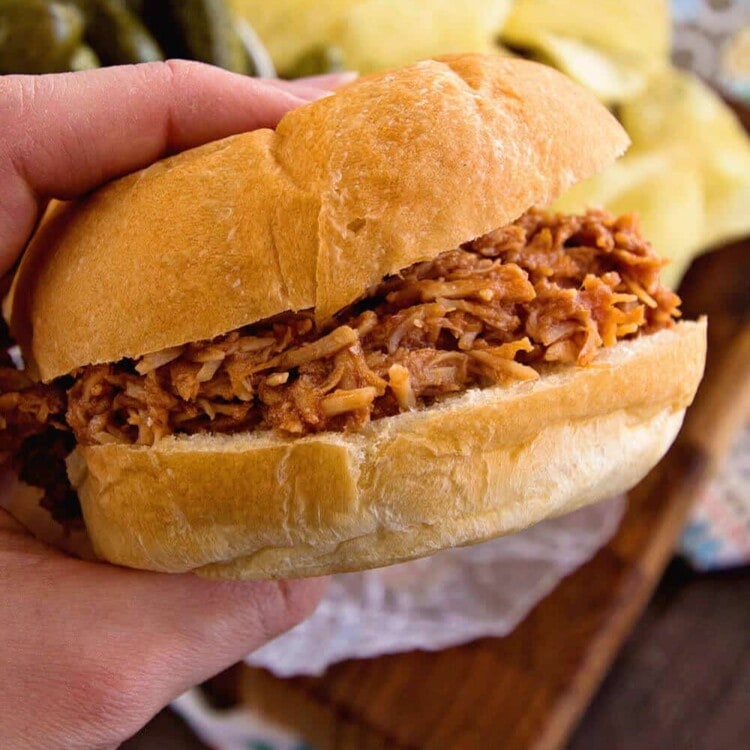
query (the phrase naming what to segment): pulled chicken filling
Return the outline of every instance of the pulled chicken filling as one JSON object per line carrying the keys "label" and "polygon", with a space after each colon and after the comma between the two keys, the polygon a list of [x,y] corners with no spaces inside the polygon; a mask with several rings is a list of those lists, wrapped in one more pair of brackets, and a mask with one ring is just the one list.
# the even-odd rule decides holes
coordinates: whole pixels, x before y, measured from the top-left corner
{"label": "pulled chicken filling", "polygon": [[[312,312],[287,313],[205,341],[178,346],[112,364],[87,366],[48,386],[28,383],[22,373],[4,368],[0,374],[0,452],[18,466],[30,452],[40,473],[44,475],[43,451],[64,456],[74,442],[86,445],[121,443],[149,445],[172,433],[225,433],[263,429],[294,437],[327,430],[348,431],[361,429],[368,421],[414,409],[467,389],[539,378],[537,366],[543,363],[589,364],[602,347],[672,325],[681,300],[658,281],[663,262],[643,237],[636,218],[593,209],[581,215],[556,215],[533,208],[513,223],[426,262],[416,264],[370,288],[364,298],[342,312],[324,329],[316,329]],[[62,498],[56,475],[35,479],[26,467],[27,480]]]}

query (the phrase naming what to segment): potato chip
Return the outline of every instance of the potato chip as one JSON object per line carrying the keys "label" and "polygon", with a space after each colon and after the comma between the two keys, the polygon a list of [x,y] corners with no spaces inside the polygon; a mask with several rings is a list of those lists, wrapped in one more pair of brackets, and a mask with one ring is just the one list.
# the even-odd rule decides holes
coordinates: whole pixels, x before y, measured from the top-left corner
{"label": "potato chip", "polygon": [[294,62],[310,48],[324,44],[334,37],[344,15],[353,3],[353,0],[328,0],[324,3],[310,0],[229,0],[230,5],[239,16],[246,19],[257,33],[269,51],[277,70],[283,70],[292,66]]}
{"label": "potato chip", "polygon": [[231,0],[234,9],[252,25],[266,45],[278,69],[283,73],[292,73],[298,60],[312,49],[323,46],[337,47],[341,52],[344,67],[365,73],[385,68],[399,66],[422,59],[453,52],[491,52],[495,49],[494,38],[513,0],[467,0],[459,4],[452,0],[426,0],[406,3],[399,0],[335,0],[323,3],[306,0]]}
{"label": "potato chip", "polygon": [[346,27],[336,41],[343,51],[345,59],[352,68],[365,72],[400,66],[437,55],[458,52],[491,52],[495,49],[494,30],[498,28],[512,0],[471,0],[465,3],[452,0],[431,0],[427,2],[403,2],[399,0],[366,0],[353,4],[347,16]]}
{"label": "potato chip", "polygon": [[618,0],[575,0],[568,2],[557,0],[516,0],[500,35],[504,43],[528,50],[532,55],[559,68],[591,90],[604,101],[610,103],[624,101],[645,89],[651,76],[668,63],[670,42],[670,21],[667,0],[640,0],[633,2]]}
{"label": "potato chip", "polygon": [[540,30],[560,36],[576,39],[606,51],[614,51],[632,56],[663,60],[669,58],[671,25],[668,0],[516,0],[502,30],[503,37],[509,40],[519,40],[533,36]]}
{"label": "potato chip", "polygon": [[632,98],[643,90],[648,84],[648,76],[644,67],[621,53],[610,51],[605,52],[598,48],[574,39],[540,31],[536,36],[534,42],[535,57],[561,70],[590,90],[604,102],[613,103]]}
{"label": "potato chip", "polygon": [[560,210],[575,211],[590,205],[602,205],[617,213],[636,210],[641,216],[646,234],[658,251],[671,259],[672,263],[665,271],[665,278],[676,284],[695,253],[714,244],[750,232],[750,141],[732,112],[708,87],[692,75],[673,69],[660,75],[644,93],[620,108],[620,116],[633,141],[632,147],[623,158],[596,177],[573,187],[555,204]]}

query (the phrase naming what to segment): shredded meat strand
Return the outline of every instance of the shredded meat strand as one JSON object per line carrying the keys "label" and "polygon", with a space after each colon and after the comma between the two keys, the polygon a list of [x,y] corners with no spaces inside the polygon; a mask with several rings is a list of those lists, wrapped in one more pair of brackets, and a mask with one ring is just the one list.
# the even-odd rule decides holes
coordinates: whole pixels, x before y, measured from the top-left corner
{"label": "shredded meat strand", "polygon": [[49,511],[55,520],[67,527],[73,528],[81,525],[81,512],[77,495],[68,482],[65,459],[75,445],[75,437],[65,422],[66,396],[63,382],[48,386],[32,383],[24,373],[14,368],[9,357],[0,368],[0,467],[11,467],[25,483],[43,489],[41,505]]}

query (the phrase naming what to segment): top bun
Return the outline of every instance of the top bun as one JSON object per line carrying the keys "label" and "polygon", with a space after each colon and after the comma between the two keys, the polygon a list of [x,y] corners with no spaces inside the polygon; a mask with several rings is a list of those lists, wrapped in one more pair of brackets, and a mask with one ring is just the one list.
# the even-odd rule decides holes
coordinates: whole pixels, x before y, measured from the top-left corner
{"label": "top bun", "polygon": [[362,295],[367,287],[413,263],[426,260],[513,220],[533,205],[547,205],[569,186],[598,172],[626,149],[628,137],[611,114],[590,94],[548,66],[499,56],[459,55],[424,62],[357,80],[336,94],[288,113],[276,128],[238,135],[179,154],[111,183],[86,198],[55,207],[32,240],[18,272],[10,322],[32,375],[46,382],[84,365],[113,361],[212,337],[285,311],[313,308],[322,320]]}

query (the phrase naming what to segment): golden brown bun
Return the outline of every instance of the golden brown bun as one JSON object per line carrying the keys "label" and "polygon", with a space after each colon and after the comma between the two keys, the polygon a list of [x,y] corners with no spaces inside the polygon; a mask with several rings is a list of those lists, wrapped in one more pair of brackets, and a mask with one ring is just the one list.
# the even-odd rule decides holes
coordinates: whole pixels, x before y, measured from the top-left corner
{"label": "golden brown bun", "polygon": [[361,79],[332,96],[288,113],[277,128],[240,135],[177,155],[108,185],[85,200],[56,207],[30,245],[18,275],[11,325],[33,375],[47,381],[87,364],[117,360],[220,334],[284,311],[315,307],[321,319],[346,305],[386,275],[511,222],[533,204],[547,205],[571,184],[597,173],[625,150],[629,139],[617,122],[593,96],[548,66],[496,56],[462,55],[427,62]]}
{"label": "golden brown bun", "polygon": [[96,552],[113,563],[174,573],[194,569],[210,577],[252,578],[308,576],[380,566],[508,533],[630,488],[658,461],[673,440],[702,375],[705,355],[705,322],[687,323],[607,349],[592,366],[553,368],[536,381],[467,392],[428,409],[375,421],[359,434],[326,433],[301,439],[284,439],[265,432],[238,435],[166,438],[153,448],[118,445],[79,448],[69,460],[69,474],[81,497],[85,520]]}

